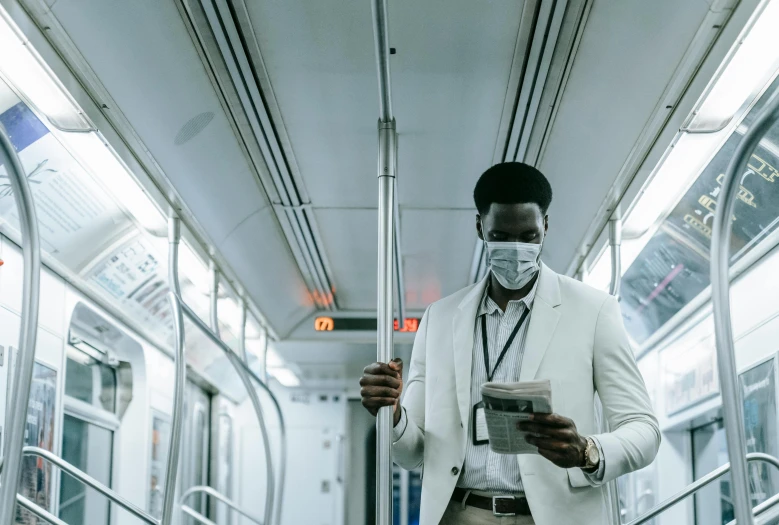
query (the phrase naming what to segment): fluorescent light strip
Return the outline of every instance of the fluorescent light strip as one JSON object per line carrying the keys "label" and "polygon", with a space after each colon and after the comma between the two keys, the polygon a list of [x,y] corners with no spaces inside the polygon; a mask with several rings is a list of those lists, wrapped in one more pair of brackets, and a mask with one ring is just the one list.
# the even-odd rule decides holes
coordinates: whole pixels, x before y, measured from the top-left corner
{"label": "fluorescent light strip", "polygon": [[31,44],[13,22],[7,12],[0,5],[0,71],[20,93],[26,99],[57,128],[84,131],[94,129],[70,98],[40,57],[34,51]]}

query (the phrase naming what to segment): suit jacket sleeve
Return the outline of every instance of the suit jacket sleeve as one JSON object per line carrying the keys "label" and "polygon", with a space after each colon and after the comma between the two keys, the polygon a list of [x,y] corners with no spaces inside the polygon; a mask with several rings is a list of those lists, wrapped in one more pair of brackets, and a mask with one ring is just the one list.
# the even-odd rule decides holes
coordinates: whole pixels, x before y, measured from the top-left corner
{"label": "suit jacket sleeve", "polygon": [[653,461],[659,448],[661,436],[657,420],[653,413],[650,400],[642,377],[638,368],[624,327],[618,301],[610,295],[601,306],[595,331],[593,366],[595,386],[602,402],[604,416],[609,424],[610,432],[595,436],[602,448],[605,471],[601,480],[589,480],[594,485],[599,485],[613,480],[620,476],[645,467]]}
{"label": "suit jacket sleeve", "polygon": [[406,418],[406,424],[402,434],[393,444],[393,458],[398,465],[408,470],[419,468],[422,464],[424,455],[424,435],[425,413],[426,344],[427,330],[430,313],[429,307],[421,321],[414,342],[407,381],[405,382],[402,403]]}

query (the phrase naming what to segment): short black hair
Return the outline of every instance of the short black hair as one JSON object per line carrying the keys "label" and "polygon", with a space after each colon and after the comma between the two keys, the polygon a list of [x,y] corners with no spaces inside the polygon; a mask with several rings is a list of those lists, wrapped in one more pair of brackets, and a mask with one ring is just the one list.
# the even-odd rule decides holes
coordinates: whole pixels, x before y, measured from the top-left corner
{"label": "short black hair", "polygon": [[538,205],[542,213],[546,215],[552,200],[553,195],[551,186],[546,177],[535,167],[519,162],[505,162],[493,166],[484,172],[479,179],[474,190],[474,201],[479,214],[483,215],[487,213],[492,203],[503,204],[534,203]]}

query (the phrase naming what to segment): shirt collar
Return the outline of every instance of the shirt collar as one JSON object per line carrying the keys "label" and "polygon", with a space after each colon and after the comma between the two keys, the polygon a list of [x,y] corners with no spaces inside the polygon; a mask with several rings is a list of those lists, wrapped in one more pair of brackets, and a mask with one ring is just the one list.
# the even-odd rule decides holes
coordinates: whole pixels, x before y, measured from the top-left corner
{"label": "shirt collar", "polygon": [[[490,279],[488,283],[483,292],[479,308],[477,311],[477,317],[487,314],[490,315],[501,309],[494,300],[489,296],[489,287]],[[523,303],[528,309],[532,309],[540,278],[536,278],[534,285],[526,296],[519,300],[510,301],[509,306],[513,303]]]}

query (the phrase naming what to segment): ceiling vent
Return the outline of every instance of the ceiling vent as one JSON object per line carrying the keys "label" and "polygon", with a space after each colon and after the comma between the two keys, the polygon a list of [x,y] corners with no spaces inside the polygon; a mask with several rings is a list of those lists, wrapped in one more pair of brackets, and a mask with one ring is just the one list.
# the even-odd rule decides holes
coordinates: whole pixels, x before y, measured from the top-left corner
{"label": "ceiling vent", "polygon": [[[534,165],[539,159],[563,89],[592,0],[527,0],[523,9],[499,132],[493,160],[495,164],[503,162],[518,161]],[[476,245],[470,272],[470,282],[478,282],[487,272],[483,244],[480,240]]]}
{"label": "ceiling vent", "polygon": [[305,188],[297,172],[297,168],[264,66],[243,0],[229,2],[209,0],[177,0],[177,4],[221,97],[229,111],[238,138],[256,169],[310,293],[312,301],[319,309],[336,310],[335,288],[324,252],[320,248],[321,242]]}

